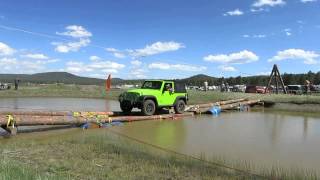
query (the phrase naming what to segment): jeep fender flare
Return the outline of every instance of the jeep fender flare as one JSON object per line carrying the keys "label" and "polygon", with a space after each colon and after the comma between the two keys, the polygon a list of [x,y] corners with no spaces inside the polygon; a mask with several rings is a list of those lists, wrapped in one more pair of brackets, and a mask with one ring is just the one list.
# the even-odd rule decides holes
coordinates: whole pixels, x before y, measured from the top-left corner
{"label": "jeep fender flare", "polygon": [[142,103],[146,100],[150,99],[154,101],[156,105],[157,108],[158,106],[157,98],[154,96],[149,95],[147,96],[143,96],[139,98],[142,106],[144,104]]}
{"label": "jeep fender flare", "polygon": [[175,106],[179,100],[183,100],[185,103],[186,104],[187,104],[187,100],[185,96],[177,96],[173,105]]}

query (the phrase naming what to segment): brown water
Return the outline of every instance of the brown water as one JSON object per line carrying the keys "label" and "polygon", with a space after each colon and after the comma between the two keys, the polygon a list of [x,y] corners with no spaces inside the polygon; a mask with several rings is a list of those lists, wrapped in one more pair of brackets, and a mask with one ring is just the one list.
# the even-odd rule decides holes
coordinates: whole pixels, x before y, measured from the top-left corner
{"label": "brown water", "polygon": [[32,98],[0,98],[0,111],[11,110],[23,111],[40,110],[64,111],[115,111],[119,111],[120,109],[119,105],[117,101],[113,101],[101,99],[78,98],[51,98],[36,97]]}
{"label": "brown water", "polygon": [[129,136],[182,153],[199,156],[204,154],[207,159],[221,158],[230,163],[241,162],[248,162],[257,167],[269,167],[273,166],[291,168],[314,169],[320,173],[320,116],[314,116],[299,114],[292,115],[287,113],[271,112],[259,112],[245,112],[223,113],[218,117],[210,116],[205,116],[186,118],[182,120],[151,121],[132,123],[119,127],[115,127],[114,129]]}
{"label": "brown water", "polygon": [[[129,123],[123,126],[111,128],[117,131],[138,139],[172,150],[183,153],[197,156],[204,155],[207,159],[220,157],[231,163],[239,161],[244,161],[249,162],[259,167],[266,166],[264,167],[278,166],[288,168],[292,168],[313,169],[320,173],[320,114],[311,113],[279,112],[272,110],[261,109],[248,112],[233,112],[223,113],[217,117],[209,115],[205,115],[185,118],[181,120],[148,121]],[[59,98],[17,98],[13,99],[0,99],[0,109],[15,109],[19,110],[34,109],[61,110],[96,111],[104,111],[119,110],[119,102],[97,99]]]}

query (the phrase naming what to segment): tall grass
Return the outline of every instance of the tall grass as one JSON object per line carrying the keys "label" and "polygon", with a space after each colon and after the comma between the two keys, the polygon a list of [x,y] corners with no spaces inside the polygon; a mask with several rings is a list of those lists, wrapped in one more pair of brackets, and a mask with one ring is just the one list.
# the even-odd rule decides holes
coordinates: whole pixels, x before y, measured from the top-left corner
{"label": "tall grass", "polygon": [[[25,135],[25,137],[16,138],[10,142],[4,142],[0,148],[0,152],[6,155],[6,159],[0,161],[0,170],[2,177],[10,179],[11,175],[15,172],[15,179],[44,179],[47,177],[65,179],[214,179],[255,179],[252,176],[235,172],[212,166],[187,158],[181,157],[144,146],[145,145],[136,144],[108,133],[104,130],[100,131],[90,131],[82,132],[76,129],[75,133],[61,133],[57,135],[52,134],[41,137],[37,135]],[[20,171],[14,171],[17,167]],[[12,154],[4,152],[14,152]]]}
{"label": "tall grass", "polygon": [[[193,159],[189,157],[174,154],[150,147],[146,145],[138,144],[122,137],[113,134],[105,130],[92,130],[84,131],[75,129],[69,131],[61,130],[53,132],[29,134],[7,140],[0,140],[1,143],[0,152],[3,158],[0,159],[0,177],[3,179],[265,179],[248,174],[227,169],[204,162]],[[248,162],[231,160],[227,157],[213,158],[207,159],[204,154],[200,156],[202,160],[229,165],[236,168],[261,174],[268,179],[318,179],[315,173],[311,171],[298,169],[268,168],[258,167]]]}

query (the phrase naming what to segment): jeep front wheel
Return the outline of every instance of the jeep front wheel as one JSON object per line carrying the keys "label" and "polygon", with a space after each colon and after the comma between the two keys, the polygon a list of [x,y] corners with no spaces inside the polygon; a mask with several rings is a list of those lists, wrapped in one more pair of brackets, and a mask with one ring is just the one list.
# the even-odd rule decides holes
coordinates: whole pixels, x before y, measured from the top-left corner
{"label": "jeep front wheel", "polygon": [[176,113],[176,114],[180,114],[184,113],[185,109],[185,102],[182,100],[178,100],[174,107],[174,109]]}
{"label": "jeep front wheel", "polygon": [[129,101],[124,101],[120,103],[120,107],[122,111],[126,114],[132,113],[131,112],[133,108],[133,107]]}
{"label": "jeep front wheel", "polygon": [[150,116],[154,114],[156,110],[156,106],[154,101],[152,100],[147,100],[145,101],[144,101],[142,109],[142,113],[145,115]]}

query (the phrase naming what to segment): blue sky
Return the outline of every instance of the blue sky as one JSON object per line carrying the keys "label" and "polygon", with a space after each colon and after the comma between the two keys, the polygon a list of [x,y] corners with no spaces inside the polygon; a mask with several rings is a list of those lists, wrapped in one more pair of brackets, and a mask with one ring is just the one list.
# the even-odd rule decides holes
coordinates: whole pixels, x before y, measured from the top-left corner
{"label": "blue sky", "polygon": [[76,0],[57,0],[53,1],[35,0],[24,1],[12,0],[3,0],[0,4],[0,64],[1,68],[0,73],[32,73],[54,71],[66,71],[77,75],[104,78],[110,73],[114,76],[127,79],[146,78],[182,78],[201,73],[216,76],[243,76],[265,74],[269,74],[274,63],[278,64],[281,72],[294,73],[302,73],[311,70],[316,72],[320,70],[320,0],[244,0],[240,1],[230,0],[221,1],[215,0],[192,0],[188,1],[176,0],[119,0],[115,1],[101,0],[82,1]]}

